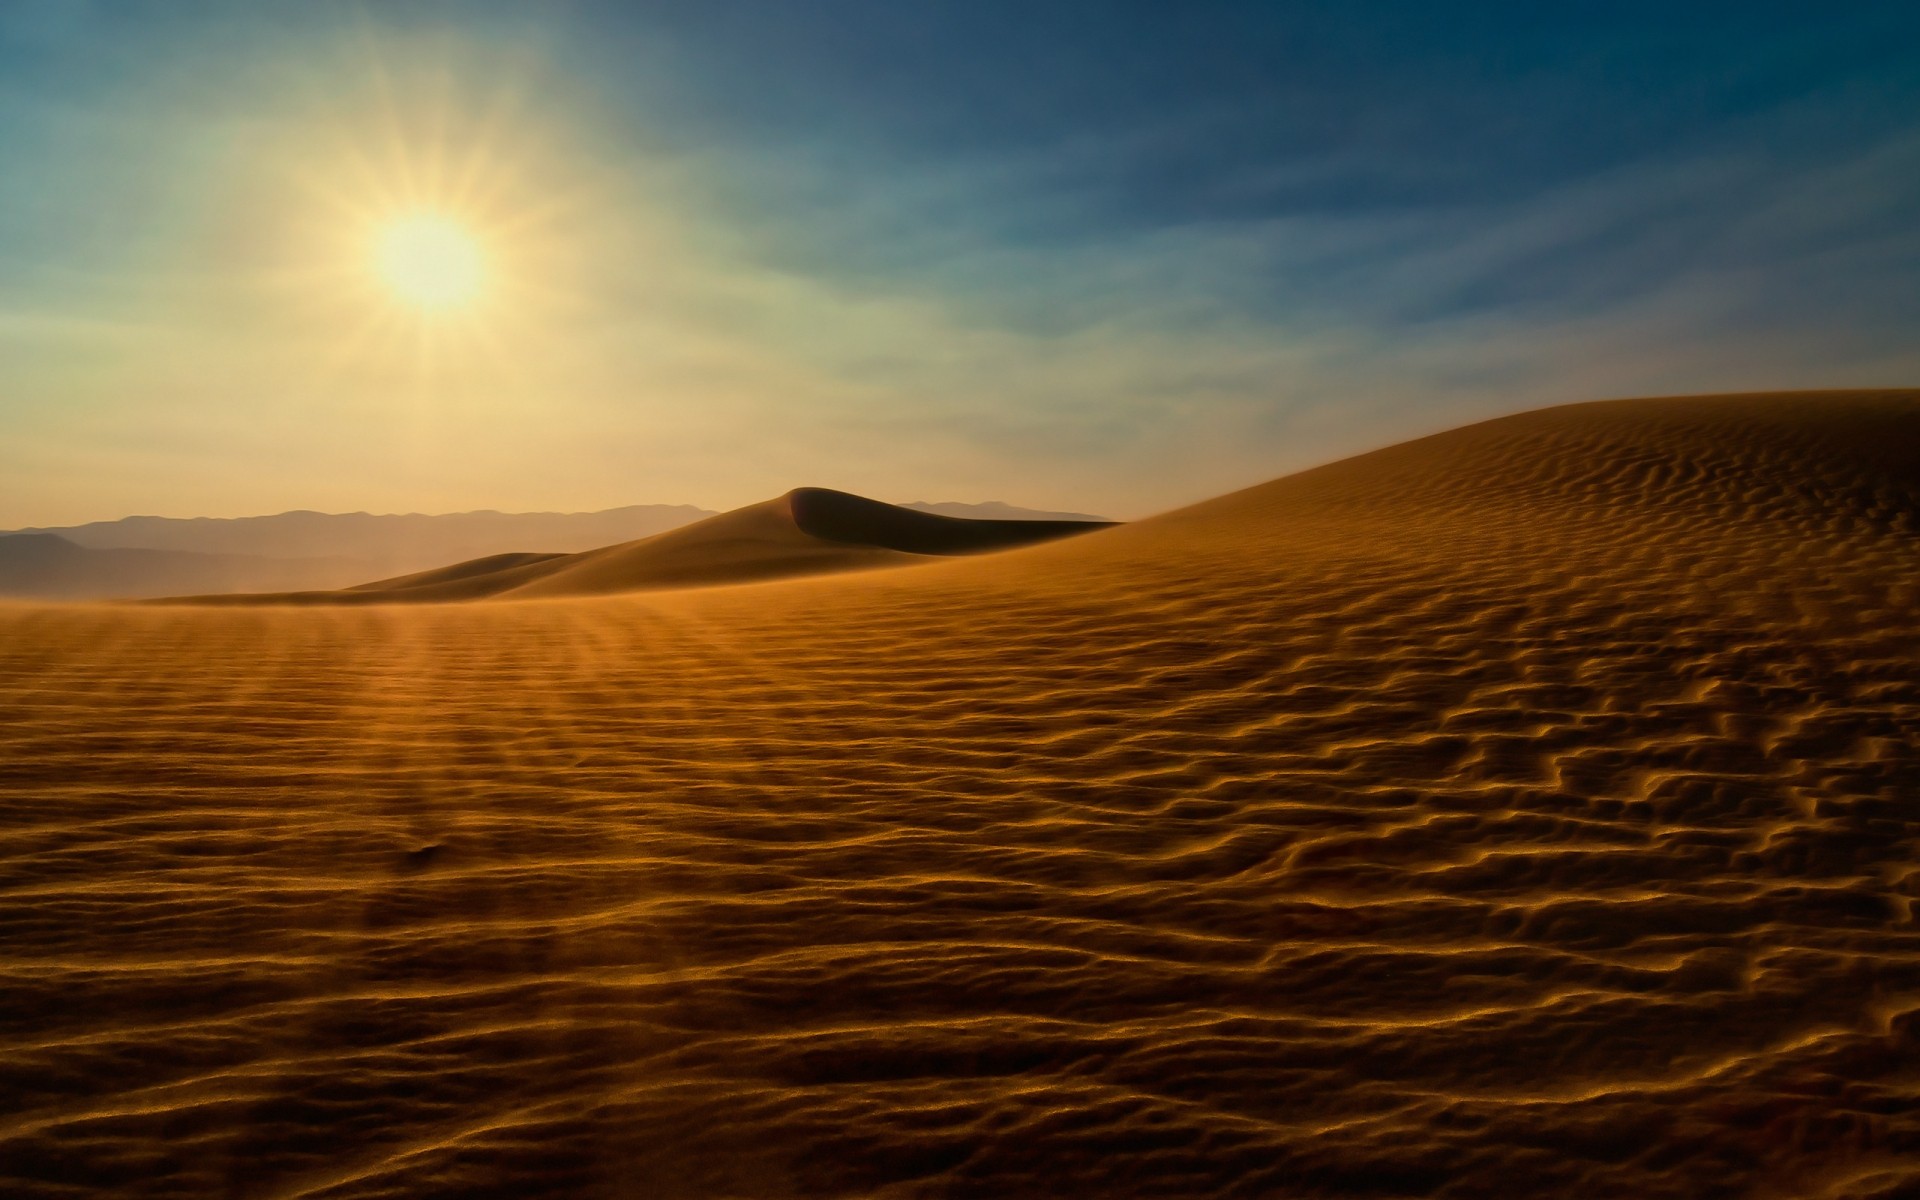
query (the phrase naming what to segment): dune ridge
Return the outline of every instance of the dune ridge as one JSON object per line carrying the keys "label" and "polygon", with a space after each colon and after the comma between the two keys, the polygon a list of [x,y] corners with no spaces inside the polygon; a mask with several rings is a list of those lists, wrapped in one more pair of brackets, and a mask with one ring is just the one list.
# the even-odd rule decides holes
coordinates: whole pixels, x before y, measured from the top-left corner
{"label": "dune ridge", "polygon": [[162,603],[273,604],[338,604],[460,601],[504,597],[522,599],[716,585],[794,576],[908,565],[933,557],[982,553],[1092,532],[1110,523],[1075,520],[967,519],[919,511],[829,489],[809,487],[643,539],[572,554],[513,553],[501,554],[336,591],[176,597]]}
{"label": "dune ridge", "polygon": [[1899,1197],[1920,1189],[1920,651],[1920,391],[1610,401],[1518,415],[1391,447],[1099,534],[916,567],[633,595],[513,595],[510,603],[304,608],[0,606],[0,945],[0,1185],[21,1194],[998,1196]]}

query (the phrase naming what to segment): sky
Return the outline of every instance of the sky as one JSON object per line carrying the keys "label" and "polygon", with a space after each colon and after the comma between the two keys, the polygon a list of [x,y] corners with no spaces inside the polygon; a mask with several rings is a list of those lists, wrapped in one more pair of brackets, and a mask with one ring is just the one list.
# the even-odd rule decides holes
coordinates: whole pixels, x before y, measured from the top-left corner
{"label": "sky", "polygon": [[[1131,3],[1126,0],[709,0],[517,3],[10,0],[0,3],[0,529],[131,516],[234,516],[287,511],[581,511],[643,502],[732,507],[811,484],[896,500],[988,500],[1136,518],[1369,448],[1522,408],[1623,395],[1920,384],[1920,13],[1912,3]],[[429,312],[396,288],[381,240],[422,213],[462,231],[480,265],[471,296]]]}

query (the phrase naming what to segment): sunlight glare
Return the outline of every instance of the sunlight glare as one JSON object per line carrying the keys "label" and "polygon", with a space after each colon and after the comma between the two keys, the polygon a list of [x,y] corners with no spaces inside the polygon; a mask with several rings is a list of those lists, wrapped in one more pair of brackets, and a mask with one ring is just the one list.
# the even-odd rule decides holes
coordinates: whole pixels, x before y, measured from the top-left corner
{"label": "sunlight glare", "polygon": [[446,310],[465,304],[477,296],[482,281],[483,265],[480,249],[473,237],[458,223],[434,214],[417,214],[388,223],[380,232],[375,250],[379,276],[397,299],[424,311]]}

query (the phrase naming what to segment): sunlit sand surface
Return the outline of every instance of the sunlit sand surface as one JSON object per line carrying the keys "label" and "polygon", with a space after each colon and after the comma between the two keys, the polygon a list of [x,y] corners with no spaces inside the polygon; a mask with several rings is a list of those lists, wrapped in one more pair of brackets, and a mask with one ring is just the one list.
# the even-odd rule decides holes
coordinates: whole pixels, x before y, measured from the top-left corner
{"label": "sunlit sand surface", "polygon": [[324,1196],[1911,1196],[1920,1180],[1920,394],[1877,394],[1612,403],[1543,411],[1405,444],[1141,523],[1045,545],[894,570],[636,596],[351,607],[12,607],[0,610],[0,947],[0,1191],[21,1195]]}

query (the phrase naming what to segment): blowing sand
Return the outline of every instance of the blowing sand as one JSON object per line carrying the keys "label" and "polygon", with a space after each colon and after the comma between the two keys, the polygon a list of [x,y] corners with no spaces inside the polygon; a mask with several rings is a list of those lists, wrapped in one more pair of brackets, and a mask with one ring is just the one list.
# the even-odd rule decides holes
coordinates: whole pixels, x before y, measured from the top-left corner
{"label": "blowing sand", "polygon": [[1147,521],[1070,540],[903,570],[635,596],[414,606],[0,609],[0,1190],[22,1195],[335,1196],[1909,1196],[1920,1176],[1920,393],[1619,402],[1532,413],[1401,445]]}

